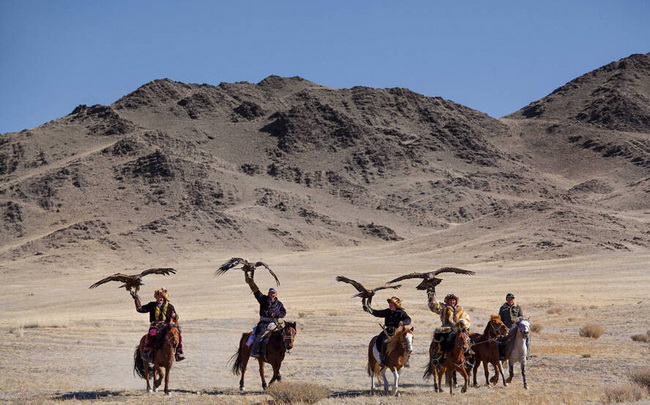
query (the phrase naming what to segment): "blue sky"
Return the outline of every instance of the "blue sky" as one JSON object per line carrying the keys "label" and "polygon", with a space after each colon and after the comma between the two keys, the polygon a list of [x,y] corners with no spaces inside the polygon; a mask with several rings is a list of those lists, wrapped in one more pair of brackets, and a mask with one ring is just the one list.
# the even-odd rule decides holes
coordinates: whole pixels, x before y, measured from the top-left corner
{"label": "blue sky", "polygon": [[165,78],[188,83],[258,82],[269,75],[298,76],[333,88],[348,88],[359,85],[380,88],[403,87],[428,96],[439,96],[500,118],[546,95],[573,78],[634,53],[650,53],[650,0],[473,0],[326,0],[282,0],[0,0],[0,134],[34,127],[70,113],[78,104],[109,104],[151,80]]}

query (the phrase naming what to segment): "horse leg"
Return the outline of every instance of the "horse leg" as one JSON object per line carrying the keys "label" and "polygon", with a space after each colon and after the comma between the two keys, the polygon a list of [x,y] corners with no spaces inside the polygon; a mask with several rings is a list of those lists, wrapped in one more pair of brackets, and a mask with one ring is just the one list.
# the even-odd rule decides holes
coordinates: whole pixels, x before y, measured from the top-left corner
{"label": "horse leg", "polygon": [[162,369],[159,364],[154,364],[153,373],[154,387],[153,392],[157,392],[158,387],[161,385],[163,376],[162,373]]}
{"label": "horse leg", "polygon": [[[492,385],[496,385],[498,382],[499,377],[498,368],[498,364],[496,363],[492,363],[494,370],[495,374],[491,379],[490,377],[489,381]],[[488,379],[489,373],[489,368],[487,363],[485,364],[486,384]]]}
{"label": "horse leg", "polygon": [[450,391],[450,395],[453,395],[453,382],[452,384],[453,376],[453,371],[450,366],[446,371],[446,378],[448,382]]}
{"label": "horse leg", "polygon": [[462,389],[461,390],[462,393],[465,393],[467,390],[469,382],[469,376],[467,372],[464,367],[461,367],[459,370],[460,372],[464,378],[464,385]]}
{"label": "horse leg", "polygon": [[524,389],[528,390],[528,387],[526,375],[526,363],[525,356],[520,363],[521,367],[521,370],[524,387]]}
{"label": "horse leg", "polygon": [[508,360],[508,365],[509,375],[506,381],[507,383],[511,383],[511,382],[513,378],[514,371],[513,370],[513,362],[510,360]]}
{"label": "horse leg", "polygon": [[261,357],[258,357],[259,369],[260,376],[261,378],[263,391],[267,389],[267,385],[264,374],[264,361],[260,358],[263,356],[259,356]]}
{"label": "horse leg", "polygon": [[504,387],[507,386],[506,379],[504,374],[503,369],[501,362],[497,360],[494,364],[495,372],[496,373],[498,372],[500,375],[503,382]]}
{"label": "horse leg", "polygon": [[170,397],[171,393],[169,389],[170,370],[172,366],[172,362],[170,360],[168,364],[165,368],[165,377],[164,393]]}
{"label": "horse leg", "polygon": [[274,362],[272,363],[270,363],[272,367],[273,371],[273,375],[272,378],[269,383],[269,386],[277,380],[277,381],[281,381],[281,378],[279,370],[279,364],[277,364]]}
{"label": "horse leg", "polygon": [[384,386],[384,391],[387,395],[389,388],[388,381],[386,376],[386,372],[387,368],[385,367],[383,367],[380,372],[383,380]]}
{"label": "horse leg", "polygon": [[151,386],[150,380],[152,376],[150,372],[149,363],[146,361],[144,361],[144,377],[146,381],[147,385],[147,392],[151,393],[153,390]]}
{"label": "horse leg", "polygon": [[399,375],[399,372],[396,367],[395,369],[392,370],[394,379],[393,390],[393,394],[394,396],[398,396]]}

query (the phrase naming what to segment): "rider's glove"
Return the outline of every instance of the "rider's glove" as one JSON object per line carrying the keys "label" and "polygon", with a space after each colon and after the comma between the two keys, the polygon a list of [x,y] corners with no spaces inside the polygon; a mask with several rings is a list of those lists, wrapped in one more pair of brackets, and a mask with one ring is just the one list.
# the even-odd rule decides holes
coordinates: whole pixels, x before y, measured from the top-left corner
{"label": "rider's glove", "polygon": [[129,291],[131,296],[132,296],[133,299],[138,299],[139,297],[136,291]]}

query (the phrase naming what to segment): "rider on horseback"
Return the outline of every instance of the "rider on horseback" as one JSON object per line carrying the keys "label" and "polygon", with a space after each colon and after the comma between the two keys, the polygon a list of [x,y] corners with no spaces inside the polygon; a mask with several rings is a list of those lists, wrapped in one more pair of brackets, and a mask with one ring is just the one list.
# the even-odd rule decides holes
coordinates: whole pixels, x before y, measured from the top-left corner
{"label": "rider on horseback", "polygon": [[[519,305],[515,303],[515,295],[512,293],[507,293],[506,298],[506,302],[500,307],[499,311],[499,315],[503,323],[510,329],[515,323],[518,319],[524,317],[523,311]],[[499,347],[500,357],[505,358],[505,346],[500,344]],[[530,349],[530,343],[529,334],[526,337],[526,345],[529,352]]]}
{"label": "rider on horseback", "polygon": [[251,289],[260,306],[259,313],[260,318],[255,330],[255,335],[251,350],[251,357],[265,357],[265,351],[266,347],[262,344],[266,336],[267,336],[277,328],[278,319],[286,317],[286,311],[282,303],[277,298],[277,290],[274,288],[270,288],[267,295],[262,294],[257,286],[247,272],[245,272],[245,280]]}
{"label": "rider on horseback", "polygon": [[458,303],[459,299],[455,294],[451,293],[446,296],[443,302],[437,302],[432,290],[428,290],[428,305],[431,311],[440,315],[442,325],[434,331],[434,341],[435,349],[434,362],[439,362],[443,359],[444,351],[453,343],[454,334],[461,329],[468,331],[470,326],[470,317]]}
{"label": "rider on horseback", "polygon": [[403,308],[402,302],[398,297],[394,296],[387,300],[389,308],[382,310],[375,310],[371,308],[367,301],[363,301],[363,307],[365,311],[376,317],[380,317],[384,318],[385,329],[376,337],[376,343],[377,349],[380,355],[380,365],[383,366],[386,360],[386,348],[389,336],[393,336],[395,334],[395,330],[401,325],[407,326],[411,323],[411,319]]}
{"label": "rider on horseback", "polygon": [[[145,340],[142,357],[145,361],[149,361],[156,335],[164,326],[178,322],[178,316],[173,305],[169,302],[167,289],[161,288],[154,292],[154,297],[157,301],[151,301],[143,306],[136,291],[131,291],[137,312],[142,313],[149,313],[150,321],[150,328]],[[182,339],[180,335],[180,328],[178,328],[180,341],[177,347],[175,357],[176,361],[181,361],[185,359],[183,354]]]}

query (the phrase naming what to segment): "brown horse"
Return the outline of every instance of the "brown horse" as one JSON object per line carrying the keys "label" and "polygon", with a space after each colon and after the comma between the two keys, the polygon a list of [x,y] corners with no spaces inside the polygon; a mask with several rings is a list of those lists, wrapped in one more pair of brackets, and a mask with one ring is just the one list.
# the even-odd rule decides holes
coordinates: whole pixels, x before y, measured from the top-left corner
{"label": "brown horse", "polygon": [[[486,385],[493,384],[494,386],[497,382],[500,374],[505,387],[506,381],[499,359],[499,355],[497,341],[501,336],[507,336],[509,329],[501,320],[499,315],[492,315],[484,330],[483,334],[473,333],[469,336],[472,343],[472,349],[474,353],[473,357],[475,362],[473,369],[473,385],[477,388],[477,373],[480,363],[483,363]],[[495,370],[495,374],[492,379],[488,380],[489,375],[488,364],[492,364]]]}
{"label": "brown horse", "polygon": [[399,326],[395,331],[394,335],[389,337],[386,349],[386,358],[384,367],[379,365],[379,353],[375,347],[377,336],[373,337],[370,342],[368,348],[368,357],[367,372],[371,379],[371,392],[375,391],[374,378],[380,383],[380,374],[384,382],[384,391],[388,394],[388,381],[386,375],[386,370],[389,369],[392,371],[394,378],[393,390],[392,394],[396,396],[398,392],[399,376],[399,370],[405,366],[413,349],[412,344],[414,327]]}
{"label": "brown horse", "polygon": [[453,394],[452,373],[457,370],[464,378],[464,385],[461,391],[463,393],[467,391],[469,376],[465,368],[465,357],[464,353],[468,351],[470,347],[470,340],[466,329],[461,329],[454,335],[454,343],[451,351],[446,353],[445,357],[441,364],[435,365],[434,363],[435,345],[436,341],[432,341],[429,352],[430,358],[425,371],[423,378],[428,379],[432,376],[434,377],[434,390],[437,392],[442,392],[442,375],[446,373],[446,380],[448,381],[450,389],[450,394]]}
{"label": "brown horse", "polygon": [[[162,381],[163,375],[165,379],[164,391],[166,395],[171,395],[169,384],[170,371],[175,357],[176,348],[180,341],[180,337],[178,329],[176,325],[170,324],[158,331],[153,349],[153,368],[141,358],[144,351],[144,343],[147,335],[143,336],[134,353],[134,371],[137,375],[146,380],[148,392],[156,392]],[[152,391],[150,383],[150,377],[152,371],[154,386]],[[161,368],[165,369],[164,373]]]}
{"label": "brown horse", "polygon": [[[286,352],[292,349],[295,340],[296,332],[296,322],[286,322],[284,327],[277,329],[270,334],[266,350],[266,356],[258,356],[259,370],[263,389],[266,390],[267,386],[264,374],[264,364],[269,363],[273,369],[273,375],[269,385],[276,381],[281,381],[280,368]],[[237,375],[241,374],[241,378],[239,384],[240,390],[244,391],[244,378],[250,356],[250,352],[251,348],[246,344],[252,332],[247,332],[242,334],[239,344],[238,351],[231,357],[231,361],[235,358],[232,368],[233,374]]]}

